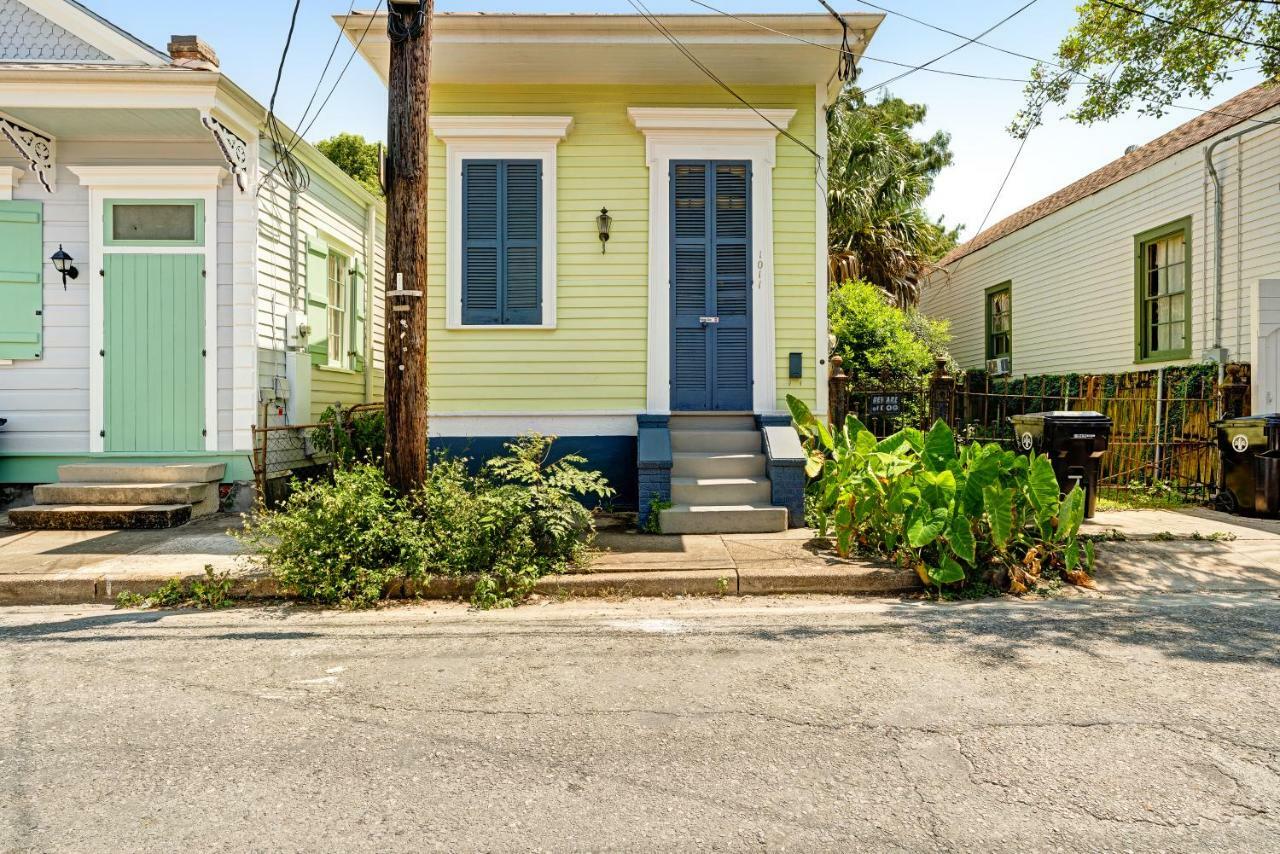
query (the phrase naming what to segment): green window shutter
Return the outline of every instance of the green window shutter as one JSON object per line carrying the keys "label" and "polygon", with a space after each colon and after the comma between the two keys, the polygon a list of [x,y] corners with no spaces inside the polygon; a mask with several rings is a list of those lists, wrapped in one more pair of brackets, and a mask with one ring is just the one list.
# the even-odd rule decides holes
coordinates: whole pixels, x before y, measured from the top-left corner
{"label": "green window shutter", "polygon": [[366,275],[360,258],[356,257],[352,259],[351,280],[351,296],[350,300],[352,321],[351,326],[351,368],[361,372],[365,365],[366,293]]}
{"label": "green window shutter", "polygon": [[307,241],[305,262],[307,315],[310,332],[307,342],[312,364],[328,364],[328,306],[327,299],[328,245],[318,237],[309,237]]}
{"label": "green window shutter", "polygon": [[42,352],[42,296],[43,250],[42,203],[37,201],[0,201],[0,359],[38,359]]}

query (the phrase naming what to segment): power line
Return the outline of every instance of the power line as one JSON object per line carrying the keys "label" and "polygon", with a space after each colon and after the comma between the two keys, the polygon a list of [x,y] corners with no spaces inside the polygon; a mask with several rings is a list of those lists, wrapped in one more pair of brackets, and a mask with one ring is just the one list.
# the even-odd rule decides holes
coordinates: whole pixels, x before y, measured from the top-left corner
{"label": "power line", "polygon": [[[838,53],[844,52],[845,48],[814,41],[794,34],[783,31],[720,9],[700,0],[689,0],[694,4],[753,27],[811,46]],[[1025,83],[1034,82],[1028,78],[1023,78],[987,75],[940,69],[930,68],[919,69],[930,73],[971,79]],[[916,68],[917,66],[907,63],[862,54],[859,59],[866,61],[877,62],[903,68]]]}
{"label": "power line", "polygon": [[378,12],[382,6],[382,0],[378,0],[373,11],[369,16],[369,20],[339,73],[312,119],[298,135],[300,142],[305,134],[310,130],[333,95],[358,52],[370,30]]}
{"label": "power line", "polygon": [[629,4],[653,27],[661,34],[694,65],[721,88],[752,111],[782,135],[808,152],[821,164],[823,159],[813,148],[777,124],[741,95],[703,63],[673,34],[649,10],[640,0],[628,0]]}
{"label": "power line", "polygon": [[865,94],[898,81],[943,59],[974,43],[1021,13],[1038,1],[1036,0],[1029,0],[1023,5],[985,30],[977,36],[965,39],[963,43],[918,66],[914,67],[878,84],[864,89]]}
{"label": "power line", "polygon": [[295,126],[300,126],[306,119],[318,93],[335,55],[347,23],[353,11],[356,0],[351,0],[350,4],[342,24],[339,28],[326,60],[323,68],[305,108],[304,109]]}
{"label": "power line", "polygon": [[[308,124],[293,134],[293,139],[287,142],[283,141],[283,131],[280,135],[282,141],[277,142],[275,136],[271,136],[273,143],[277,146],[283,145],[285,157],[292,163],[296,163],[298,169],[306,169],[292,157],[293,152],[304,140],[305,134],[309,132],[327,105],[358,52],[372,26],[382,5],[382,0],[378,0],[373,12],[369,14],[369,20],[343,66],[323,100]],[[264,183],[283,165],[283,160],[279,160],[266,174],[260,183]],[[306,188],[305,184],[299,188],[299,192]],[[315,90],[319,91],[319,81]],[[269,115],[268,122],[273,121]]]}
{"label": "power line", "polygon": [[958,38],[967,40],[971,43],[979,45],[998,52],[1035,62],[1041,62],[1065,69],[1065,66],[1057,65],[1032,56],[981,41],[981,36],[970,39],[965,35],[904,13],[864,0],[858,0],[863,4],[879,11],[905,19],[942,33]]}
{"label": "power line", "polygon": [[1190,24],[1184,24],[1111,0],[1099,0],[1105,5],[1159,22],[1166,25],[1195,32],[1203,35],[1274,52],[1280,50],[1277,46],[1245,39],[1206,29]]}
{"label": "power line", "polygon": [[305,167],[294,158],[286,140],[284,130],[279,122],[275,108],[284,69],[296,26],[301,0],[295,0],[289,26],[279,62],[268,109],[266,121],[266,133],[271,142],[277,161],[259,184],[259,190],[275,172],[280,171],[287,186],[292,190],[299,192],[304,191],[309,184],[310,177]]}

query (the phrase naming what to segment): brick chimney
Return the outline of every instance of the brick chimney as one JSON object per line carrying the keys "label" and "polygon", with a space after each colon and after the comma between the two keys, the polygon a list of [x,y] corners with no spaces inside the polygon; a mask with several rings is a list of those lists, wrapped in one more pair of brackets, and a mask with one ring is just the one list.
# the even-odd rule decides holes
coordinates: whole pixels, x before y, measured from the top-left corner
{"label": "brick chimney", "polygon": [[206,70],[217,70],[219,66],[218,58],[211,46],[195,35],[172,35],[167,48],[174,65],[191,68]]}

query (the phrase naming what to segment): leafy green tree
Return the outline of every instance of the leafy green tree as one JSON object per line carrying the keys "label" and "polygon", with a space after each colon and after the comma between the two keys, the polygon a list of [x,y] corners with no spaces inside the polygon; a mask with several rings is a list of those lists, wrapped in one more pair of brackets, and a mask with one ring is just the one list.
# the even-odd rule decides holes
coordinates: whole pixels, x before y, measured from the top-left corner
{"label": "leafy green tree", "polygon": [[347,133],[340,133],[335,136],[321,141],[316,144],[317,149],[342,170],[372,192],[380,196],[382,192],[379,179],[379,152],[377,143],[366,141],[362,135]]}
{"label": "leafy green tree", "polygon": [[913,305],[919,298],[919,283],[935,262],[955,245],[958,231],[930,218],[922,208],[940,170],[951,163],[950,136],[941,130],[923,141],[912,136],[911,130],[925,119],[926,107],[889,96],[869,103],[859,89],[846,89],[828,112],[829,162],[827,187],[832,281],[860,278],[877,285],[901,305]]}
{"label": "leafy green tree", "polygon": [[1081,94],[1078,106],[1068,115],[1085,124],[1112,118],[1135,106],[1144,114],[1159,116],[1178,99],[1185,96],[1209,97],[1216,85],[1230,78],[1229,67],[1255,51],[1265,76],[1274,80],[1280,72],[1280,4],[1267,0],[1087,0],[1078,7],[1078,21],[1056,50],[1055,62],[1036,65],[1026,91],[1026,102],[1009,130],[1021,137],[1040,123],[1043,110],[1049,104],[1064,105],[1078,90]]}
{"label": "leafy green tree", "polygon": [[947,322],[927,319],[912,307],[902,308],[892,304],[883,289],[864,281],[848,280],[831,290],[828,305],[829,327],[836,343],[834,354],[843,357],[842,369],[849,378],[851,387],[909,388],[920,385],[933,368],[936,357],[948,358],[947,349],[950,339]]}

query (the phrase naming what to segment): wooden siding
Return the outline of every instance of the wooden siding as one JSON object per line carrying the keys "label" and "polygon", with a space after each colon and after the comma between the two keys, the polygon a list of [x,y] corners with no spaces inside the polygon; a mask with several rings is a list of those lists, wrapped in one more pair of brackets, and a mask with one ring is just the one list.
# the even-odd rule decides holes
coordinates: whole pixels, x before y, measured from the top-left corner
{"label": "wooden siding", "polygon": [[[90,432],[103,428],[89,423],[89,286],[101,286],[97,270],[89,268],[89,192],[64,164],[162,165],[223,162],[213,140],[153,142],[139,140],[94,142],[72,140],[59,143],[56,193],[48,194],[29,171],[14,190],[14,198],[40,200],[44,207],[43,257],[47,259],[61,244],[75,260],[81,275],[64,289],[60,277],[47,262],[44,266],[43,352],[39,360],[20,360],[0,367],[0,414],[9,422],[0,432],[0,454],[88,452]],[[220,224],[217,236],[219,263],[215,276],[218,296],[219,389],[218,404],[219,449],[234,450],[230,433],[233,421],[232,320],[233,315],[231,275],[232,235],[229,219]],[[26,167],[7,145],[0,145],[0,166]],[[219,209],[230,215],[229,189],[219,193]]]}
{"label": "wooden siding", "polygon": [[[1013,281],[1013,368],[1015,375],[1055,373],[1115,373],[1139,369],[1135,359],[1134,235],[1191,216],[1192,359],[1196,362],[1212,343],[1213,241],[1211,195],[1206,189],[1203,145],[1191,148],[1052,214],[958,261],[931,277],[924,290],[920,307],[930,316],[951,321],[952,353],[963,367],[981,367],[984,362],[984,290],[1000,282]],[[1251,296],[1259,279],[1280,272],[1280,244],[1274,238],[1280,218],[1280,197],[1274,192],[1280,176],[1280,128],[1260,130],[1218,148],[1214,160],[1223,182],[1223,254],[1222,341],[1232,360],[1249,361],[1254,348]],[[1275,120],[1280,109],[1259,115],[1259,120]]]}
{"label": "wooden siding", "polygon": [[[629,106],[739,106],[718,89],[627,86],[437,86],[432,89],[432,112],[439,115],[570,115],[575,124],[557,150],[557,327],[553,330],[445,329],[445,146],[432,139],[429,184],[431,212],[429,262],[431,407],[434,412],[643,412],[646,400],[648,283],[648,173],[643,135],[632,126],[626,111]],[[773,178],[777,407],[784,410],[786,393],[795,393],[813,403],[815,384],[815,165],[812,155],[780,136]],[[789,132],[814,145],[814,89],[807,87],[744,89],[743,95],[760,107],[796,108]],[[601,207],[607,207],[614,220],[607,253],[602,255],[594,221]],[[804,353],[804,379],[788,380],[788,352]]]}
{"label": "wooden siding", "polygon": [[[384,328],[382,297],[384,286],[383,240],[385,235],[380,211],[377,219],[372,264],[366,257],[367,208],[312,169],[310,187],[298,197],[298,240],[294,248],[298,289],[305,290],[304,255],[307,235],[319,235],[336,250],[365,259],[374,293],[373,332],[374,337],[372,400],[382,400],[383,384],[381,371]],[[290,202],[288,189],[274,175],[261,189],[258,257],[259,279],[257,310],[259,384],[268,396],[275,376],[285,377],[286,322],[291,290],[290,255]],[[311,366],[311,398],[307,418],[313,422],[325,408],[336,402],[349,405],[365,401],[364,373]],[[260,145],[263,175],[270,171],[275,162],[268,142]]]}

